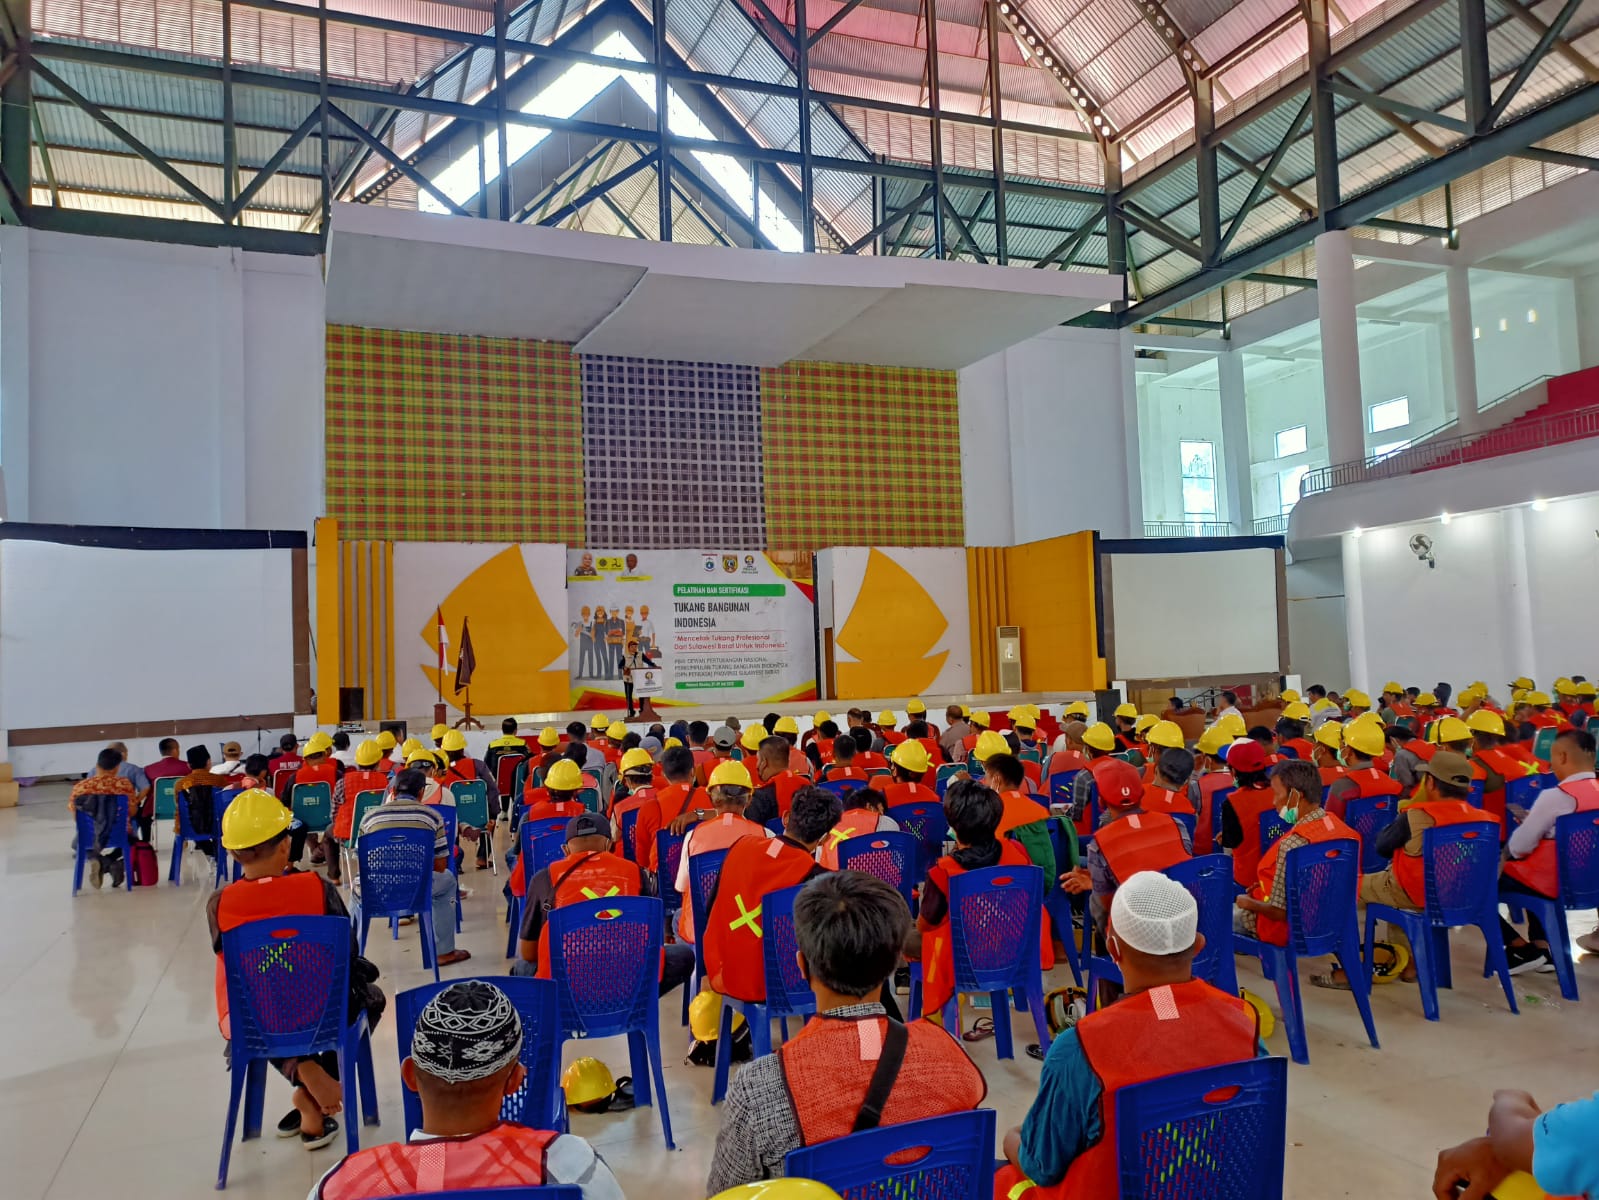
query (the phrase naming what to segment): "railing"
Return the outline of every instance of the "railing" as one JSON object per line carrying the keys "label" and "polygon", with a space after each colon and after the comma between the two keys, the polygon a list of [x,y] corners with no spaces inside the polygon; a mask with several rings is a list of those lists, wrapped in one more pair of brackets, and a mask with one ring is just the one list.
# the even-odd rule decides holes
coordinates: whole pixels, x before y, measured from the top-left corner
{"label": "railing", "polygon": [[[1599,436],[1599,404],[1527,422],[1514,422],[1492,429],[1414,445],[1381,457],[1373,456],[1361,461],[1335,464],[1307,472],[1301,482],[1301,497],[1325,492],[1338,487],[1396,477],[1539,448],[1549,444]],[[1480,446],[1492,449],[1488,454],[1471,453]]]}
{"label": "railing", "polygon": [[1252,524],[1253,533],[1258,535],[1281,534],[1286,532],[1289,520],[1289,515],[1285,513],[1276,515],[1256,518]]}
{"label": "railing", "polygon": [[1189,522],[1144,522],[1144,537],[1151,538],[1194,537],[1228,537],[1236,535],[1236,531],[1230,523],[1222,522]]}

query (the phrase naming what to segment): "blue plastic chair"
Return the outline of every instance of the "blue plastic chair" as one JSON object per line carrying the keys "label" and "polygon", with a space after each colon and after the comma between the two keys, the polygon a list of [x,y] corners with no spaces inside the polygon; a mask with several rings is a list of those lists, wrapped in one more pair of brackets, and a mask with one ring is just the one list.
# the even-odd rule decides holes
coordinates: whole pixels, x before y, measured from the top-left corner
{"label": "blue plastic chair", "polygon": [[818,786],[841,799],[850,793],[866,786],[863,781],[856,779],[842,779],[840,780],[827,780],[820,782]]}
{"label": "blue plastic chair", "polygon": [[638,859],[635,844],[635,835],[640,809],[634,808],[623,813],[619,823],[623,856],[630,861],[637,863]]}
{"label": "blue plastic chair", "polygon": [[1386,861],[1377,850],[1377,837],[1396,819],[1399,799],[1396,795],[1353,798],[1347,803],[1344,818],[1345,823],[1360,836],[1362,847],[1360,863],[1363,873],[1376,873],[1386,869]]}
{"label": "blue plastic chair", "polygon": [[1222,847],[1221,842],[1224,824],[1223,811],[1226,802],[1236,789],[1232,787],[1217,788],[1211,795],[1209,818],[1211,825],[1212,838],[1211,845],[1218,853]]}
{"label": "blue plastic chair", "polygon": [[604,809],[598,788],[582,788],[578,795],[578,799],[589,812],[602,813]]}
{"label": "blue plastic chair", "polygon": [[[1195,898],[1199,914],[1198,931],[1205,939],[1204,949],[1194,958],[1191,969],[1194,976],[1231,995],[1238,994],[1232,918],[1236,893],[1230,857],[1219,853],[1185,860],[1161,872],[1182,884]],[[1123,978],[1115,961],[1107,956],[1089,957],[1088,1010],[1093,1011],[1098,1002],[1099,982],[1108,981],[1120,984]]]}
{"label": "blue plastic chair", "polygon": [[1197,825],[1198,821],[1197,814],[1180,810],[1171,812],[1170,816],[1185,828],[1188,834],[1190,850],[1193,846],[1197,835]]}
{"label": "blue plastic chair", "polygon": [[[521,1088],[502,1099],[500,1119],[542,1130],[567,1131],[568,1122],[560,1080],[557,1027],[559,1006],[557,985],[551,980],[505,976],[478,976],[475,981],[492,984],[505,993],[522,1020],[523,1038],[520,1060],[528,1073]],[[401,1062],[408,1057],[416,1022],[424,1006],[444,989],[464,980],[457,979],[448,984],[421,985],[395,995],[396,1038]],[[418,1094],[402,1086],[406,1138],[421,1127],[422,1111]]]}
{"label": "blue plastic chair", "polygon": [[[131,891],[134,887],[130,840],[128,832],[129,798],[121,795],[99,797],[113,801],[108,841],[102,850],[121,850],[126,889]],[[75,814],[76,836],[76,853],[73,874],[72,895],[76,896],[82,886],[84,871],[95,840],[95,822],[92,814],[78,810]]]}
{"label": "blue plastic chair", "polygon": [[1372,960],[1376,921],[1382,919],[1401,928],[1411,945],[1425,1019],[1439,1021],[1437,987],[1452,987],[1449,929],[1462,926],[1476,926],[1484,935],[1488,967],[1498,973],[1511,1012],[1519,1012],[1509,971],[1497,909],[1497,883],[1499,872],[1499,826],[1493,821],[1434,826],[1423,833],[1423,866],[1425,882],[1425,909],[1421,912],[1372,903],[1366,907],[1364,954],[1368,965]]}
{"label": "blue plastic chair", "polygon": [[1046,789],[1050,804],[1070,805],[1073,786],[1078,769],[1074,769],[1054,773],[1046,779]]}
{"label": "blue plastic chair", "polygon": [[1555,784],[1552,774],[1534,774],[1517,779],[1507,780],[1504,789],[1504,796],[1506,808],[1506,823],[1504,831],[1506,838],[1520,823],[1519,819],[1510,811],[1515,806],[1530,811],[1540,791]]}
{"label": "blue plastic chair", "polygon": [[1236,950],[1259,956],[1265,976],[1274,980],[1294,1062],[1309,1064],[1298,970],[1298,958],[1334,955],[1347,976],[1371,1045],[1380,1049],[1370,1007],[1370,982],[1362,957],[1355,902],[1358,888],[1358,842],[1342,838],[1298,847],[1281,856],[1277,869],[1287,872],[1287,945],[1277,946],[1241,935],[1235,937]]}
{"label": "blue plastic chair", "polygon": [[216,1187],[225,1189],[232,1146],[243,1099],[244,1141],[260,1137],[268,1059],[336,1052],[342,1089],[347,1154],[359,1150],[358,1116],[371,1126],[380,1123],[369,1029],[364,1011],[348,1022],[351,929],[348,920],[334,916],[285,916],[247,923],[222,935],[222,955],[230,1015],[230,1097]]}
{"label": "blue plastic chair", "polygon": [[489,810],[487,799],[487,785],[483,779],[452,782],[450,789],[454,797],[458,823],[482,831],[480,837],[490,840],[484,848],[493,875],[498,876],[498,860],[493,852],[491,836],[489,830],[493,817]]}
{"label": "blue plastic chair", "polygon": [[1549,762],[1553,744],[1559,732],[1556,728],[1551,727],[1539,729],[1535,733],[1532,751],[1533,756],[1541,762],[1545,763]]}
{"label": "blue plastic chair", "polygon": [[978,1109],[895,1125],[889,1125],[788,1152],[783,1163],[786,1177],[816,1180],[834,1189],[845,1200],[877,1200],[888,1197],[948,1200],[990,1200],[993,1194],[996,1116],[993,1109]]}
{"label": "blue plastic chair", "polygon": [[1287,1061],[1279,1056],[1258,1058],[1174,1075],[1118,1089],[1115,1101],[1120,1200],[1280,1200],[1284,1193]]}
{"label": "blue plastic chair", "polygon": [[216,797],[213,793],[214,832],[207,834],[197,834],[193,831],[188,794],[184,792],[175,796],[178,830],[173,843],[168,875],[169,882],[175,886],[181,886],[185,846],[191,844],[212,843],[215,851],[213,887],[220,887],[226,880],[226,854],[220,846],[220,813],[216,807]]}
{"label": "blue plastic chair", "polygon": [[1258,823],[1259,846],[1262,855],[1290,829],[1291,823],[1282,817],[1274,807],[1259,814]]}
{"label": "blue plastic chair", "polygon": [[[721,849],[691,855],[689,859],[689,896],[694,935],[695,973],[692,986],[687,990],[691,993],[698,993],[706,974],[704,958],[704,935],[708,925],[710,907],[728,851]],[[757,1036],[756,1056],[761,1053]]]}
{"label": "blue plastic chair", "polygon": [[682,904],[682,896],[676,889],[675,883],[680,863],[685,837],[671,834],[668,829],[660,829],[656,836],[656,850],[657,876],[660,882],[658,889],[663,907],[663,915],[668,922],[677,916]]}
{"label": "blue plastic chair", "polygon": [[895,821],[900,830],[916,838],[922,849],[917,868],[918,878],[925,878],[926,872],[942,855],[948,827],[941,805],[929,802],[916,801],[887,808],[886,815]]}
{"label": "blue plastic chair", "polygon": [[369,789],[356,794],[352,800],[348,797],[345,802],[354,804],[351,820],[351,837],[341,848],[346,883],[353,883],[354,875],[354,849],[359,840],[361,824],[367,814],[381,804],[385,793],[378,789]]}
{"label": "blue plastic chair", "polygon": [[782,836],[785,832],[785,823],[782,817],[777,817],[769,820],[764,823],[764,827],[776,836]]}
{"label": "blue plastic chair", "polygon": [[856,870],[872,875],[895,887],[904,899],[912,917],[917,911],[915,889],[921,878],[917,873],[920,851],[919,841],[912,835],[904,832],[887,831],[847,838],[837,846],[838,870]]}
{"label": "blue plastic chair", "polygon": [[1567,911],[1599,908],[1599,812],[1591,811],[1566,814],[1556,819],[1555,834],[1560,890],[1559,898],[1537,897],[1518,892],[1500,892],[1498,899],[1509,906],[1512,920],[1518,921],[1523,909],[1537,914],[1549,936],[1551,958],[1555,966],[1563,998],[1577,1002],[1579,994],[1570,946]]}
{"label": "blue plastic chair", "polygon": [[1485,780],[1476,780],[1470,785],[1468,799],[1468,803],[1479,809],[1483,809],[1485,802]]}
{"label": "blue plastic chair", "polygon": [[966,771],[966,763],[947,763],[939,765],[936,769],[934,789],[941,800],[945,794],[950,783],[962,772]]}
{"label": "blue plastic chair", "polygon": [[423,968],[432,970],[437,981],[439,977],[431,893],[436,840],[433,830],[408,828],[385,828],[368,831],[361,839],[356,851],[358,885],[352,896],[351,921],[359,931],[359,946],[365,952],[370,923],[374,918],[415,916],[420,929]]}
{"label": "blue plastic chair", "polygon": [[328,828],[332,821],[332,786],[324,782],[305,784],[295,784],[291,791],[291,810],[295,818],[310,832],[320,832]]}
{"label": "blue plastic chair", "polygon": [[[558,1039],[628,1036],[636,1105],[650,1105],[652,1076],[666,1147],[674,1149],[663,1071],[659,1029],[659,989],[663,922],[662,905],[655,897],[616,897],[563,905],[550,912],[547,933],[552,973],[559,995]],[[554,1055],[560,1061],[559,1041]]]}
{"label": "blue plastic chair", "polygon": [[[1014,1058],[1008,1008],[1013,990],[1031,1012],[1040,1046],[1047,1050],[1051,1040],[1043,1004],[1042,972],[1039,956],[1044,881],[1042,869],[1034,866],[1004,866],[964,872],[949,879],[949,926],[954,959],[955,994],[941,1013],[946,1030],[958,1030],[958,996],[964,993],[987,993],[991,1000],[997,1057],[1004,1059]],[[922,1012],[920,972],[912,967],[910,1011]]]}
{"label": "blue plastic chair", "polygon": [[[523,865],[524,886],[530,883],[535,874],[563,858],[565,851],[565,829],[568,818],[554,817],[522,822],[518,830],[519,857]],[[511,894],[507,910],[508,938],[506,953],[507,960],[514,957],[519,932],[525,910],[524,897]]]}

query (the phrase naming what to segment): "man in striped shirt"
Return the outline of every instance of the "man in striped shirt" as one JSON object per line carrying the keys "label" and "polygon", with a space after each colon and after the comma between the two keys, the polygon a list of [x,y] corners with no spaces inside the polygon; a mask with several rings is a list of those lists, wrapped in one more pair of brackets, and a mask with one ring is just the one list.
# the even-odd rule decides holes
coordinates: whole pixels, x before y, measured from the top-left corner
{"label": "man in striped shirt", "polygon": [[[449,866],[450,852],[444,823],[436,807],[422,803],[420,798],[428,782],[422,770],[407,768],[396,775],[392,796],[384,803],[369,811],[361,822],[357,840],[369,832],[398,828],[425,829],[434,833],[435,849],[431,894],[433,919],[438,965],[442,967],[466,961],[471,957],[469,951],[455,947],[455,908],[457,881]],[[359,873],[353,885],[359,893]]]}

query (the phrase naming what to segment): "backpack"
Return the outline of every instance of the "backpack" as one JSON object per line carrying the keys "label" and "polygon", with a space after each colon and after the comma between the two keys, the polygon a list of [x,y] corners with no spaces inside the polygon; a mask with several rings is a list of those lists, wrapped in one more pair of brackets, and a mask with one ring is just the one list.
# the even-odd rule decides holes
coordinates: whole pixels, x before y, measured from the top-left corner
{"label": "backpack", "polygon": [[133,883],[137,886],[145,887],[154,886],[159,882],[160,872],[158,860],[153,846],[147,841],[133,841],[130,846],[129,865]]}

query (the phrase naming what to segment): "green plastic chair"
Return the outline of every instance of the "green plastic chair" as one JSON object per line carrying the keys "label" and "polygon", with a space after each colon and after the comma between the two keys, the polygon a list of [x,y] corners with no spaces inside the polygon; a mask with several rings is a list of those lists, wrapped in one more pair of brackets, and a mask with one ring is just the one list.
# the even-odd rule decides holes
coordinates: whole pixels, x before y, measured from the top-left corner
{"label": "green plastic chair", "polygon": [[330,826],[332,821],[332,786],[325,782],[305,784],[296,784],[291,791],[291,812],[310,832],[322,832]]}
{"label": "green plastic chair", "polygon": [[[454,799],[458,826],[469,826],[483,831],[481,836],[485,839],[489,838],[490,813],[488,808],[486,782],[480,779],[468,781],[456,781],[449,786]],[[493,874],[497,875],[497,859],[490,846],[487,855]]]}
{"label": "green plastic chair", "polygon": [[354,806],[351,824],[351,839],[341,847],[344,881],[347,886],[352,884],[355,877],[356,868],[355,851],[359,840],[361,825],[364,818],[371,810],[381,805],[385,792],[381,789],[368,789],[356,794],[352,802]]}
{"label": "green plastic chair", "polygon": [[589,812],[602,813],[603,809],[599,788],[584,788],[579,793],[579,800]]}
{"label": "green plastic chair", "polygon": [[1552,746],[1559,732],[1555,727],[1539,729],[1535,734],[1532,753],[1541,762],[1548,762],[1552,751]]}
{"label": "green plastic chair", "polygon": [[178,780],[177,777],[167,777],[154,780],[154,820],[170,820],[176,817],[175,787]]}

